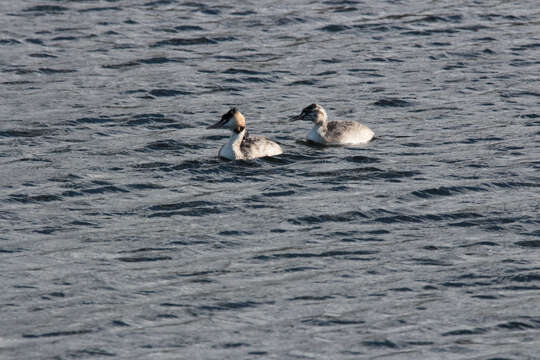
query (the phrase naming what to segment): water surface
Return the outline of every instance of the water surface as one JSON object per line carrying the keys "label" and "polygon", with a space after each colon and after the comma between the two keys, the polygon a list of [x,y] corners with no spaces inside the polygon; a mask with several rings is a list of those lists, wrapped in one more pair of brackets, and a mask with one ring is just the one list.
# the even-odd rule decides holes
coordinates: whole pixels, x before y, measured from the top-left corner
{"label": "water surface", "polygon": [[[44,1],[3,1],[0,19],[0,271],[2,275],[0,359],[118,358],[123,359],[377,359],[535,359],[540,347],[539,175],[540,161],[540,43],[539,10],[536,2],[308,1],[286,2],[214,1],[207,4],[169,0]],[[236,162],[220,161],[215,155],[228,136],[225,131],[204,129],[234,105],[246,115],[250,132],[265,135],[281,143],[285,153],[275,158]],[[332,119],[357,119],[374,130],[378,139],[364,146],[320,148],[303,142],[311,124],[286,121],[312,102],[323,104]]]}

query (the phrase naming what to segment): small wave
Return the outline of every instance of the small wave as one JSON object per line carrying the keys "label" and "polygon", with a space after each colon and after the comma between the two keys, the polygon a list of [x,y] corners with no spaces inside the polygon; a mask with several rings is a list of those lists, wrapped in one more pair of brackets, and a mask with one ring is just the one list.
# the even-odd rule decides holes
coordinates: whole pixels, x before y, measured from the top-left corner
{"label": "small wave", "polygon": [[358,11],[359,10],[357,7],[351,6],[338,6],[334,7],[327,9],[330,10],[335,13],[341,13]]}
{"label": "small wave", "polygon": [[194,150],[202,148],[202,145],[194,144],[183,143],[175,140],[170,139],[168,140],[161,140],[153,142],[145,146],[143,151],[148,150],[156,151],[173,150],[191,149]]}
{"label": "small wave", "polygon": [[402,62],[404,61],[396,58],[386,57],[387,58],[379,57],[372,57],[374,58],[369,58],[364,61],[375,62]]}
{"label": "small wave", "polygon": [[171,89],[156,89],[148,91],[150,92],[148,93],[153,96],[160,97],[168,97],[182,95],[187,95],[192,94],[191,92]]}
{"label": "small wave", "polygon": [[385,340],[375,340],[363,341],[362,344],[368,347],[384,348],[388,348],[395,349],[399,348],[399,345],[387,339],[383,339]]}
{"label": "small wave", "polygon": [[88,226],[97,228],[100,227],[98,224],[86,221],[77,220],[70,222],[71,225],[78,226]]}
{"label": "small wave", "polygon": [[314,75],[316,76],[324,76],[333,75],[337,74],[337,71],[329,70],[330,71],[326,71],[316,74]]}
{"label": "small wave", "polygon": [[[332,58],[324,59],[319,60],[323,63],[330,64],[338,64],[344,62],[344,60],[339,58],[333,57]],[[316,75],[319,76],[319,74]]]}
{"label": "small wave", "polygon": [[64,197],[77,197],[85,195],[81,192],[72,190],[67,190],[69,191],[65,191],[60,194]]}
{"label": "small wave", "polygon": [[87,330],[81,329],[83,330],[73,330],[57,331],[45,333],[37,334],[23,334],[22,337],[25,338],[33,338],[52,337],[70,336],[77,335],[82,335],[89,334],[95,332],[92,330]]}
{"label": "small wave", "polygon": [[370,255],[377,254],[379,251],[363,250],[355,250],[351,251],[345,250],[334,250],[318,253],[307,253],[309,252],[301,253],[282,253],[267,255],[259,255],[254,257],[254,259],[259,260],[267,261],[273,259],[277,259],[306,258],[314,258],[337,257],[342,257],[350,259],[352,257],[356,258],[356,256],[363,255]]}
{"label": "small wave", "polygon": [[166,63],[175,62],[174,63],[183,61],[184,60],[179,58],[159,57],[154,57],[150,58],[137,60],[138,63],[145,64],[162,64]]}
{"label": "small wave", "polygon": [[490,21],[501,19],[506,20],[527,21],[531,18],[525,15],[507,15],[492,13],[488,13],[486,14],[477,14],[478,17],[485,20]]}
{"label": "small wave", "polygon": [[442,286],[450,288],[462,288],[467,287],[484,286],[488,286],[492,285],[492,281],[486,282],[474,282],[470,283],[455,281],[447,281],[449,282],[445,282],[441,283],[441,287]]}
{"label": "small wave", "polygon": [[462,219],[475,219],[482,218],[482,215],[476,213],[470,212],[457,212],[453,213],[430,214],[416,215],[408,215],[400,214],[391,216],[387,216],[381,217],[374,219],[375,222],[379,222],[387,224],[394,223],[419,223],[429,221],[452,221]]}
{"label": "small wave", "polygon": [[431,42],[430,45],[433,46],[441,47],[450,46],[453,44],[449,42],[445,42],[435,41],[436,42]]}
{"label": "small wave", "polygon": [[356,5],[360,3],[360,1],[356,0],[327,0],[322,2],[325,4],[328,5]]}
{"label": "small wave", "polygon": [[493,136],[487,136],[483,138],[474,137],[468,138],[459,142],[459,143],[468,144],[472,144],[485,141],[490,141],[495,142],[500,141],[504,141],[504,139],[502,138],[497,137]]}
{"label": "small wave", "polygon": [[135,126],[146,125],[153,128],[173,127],[176,128],[186,128],[191,126],[184,124],[179,124],[173,119],[168,118],[164,115],[159,113],[150,113],[146,114],[138,114],[133,116],[133,118],[126,121],[123,123],[127,126]]}
{"label": "small wave", "polygon": [[349,162],[356,163],[360,163],[364,164],[371,163],[376,163],[380,162],[380,160],[376,158],[358,155],[356,156],[349,156],[344,158],[344,160]]}
{"label": "small wave", "polygon": [[33,12],[46,13],[50,13],[55,14],[64,12],[70,10],[69,8],[63,6],[47,5],[36,5],[38,6],[33,6],[22,10],[25,12]]}
{"label": "small wave", "polygon": [[85,117],[74,120],[69,122],[71,125],[86,124],[101,124],[115,121],[113,118],[105,115],[102,115],[98,117]]}
{"label": "small wave", "polygon": [[122,8],[114,6],[110,6],[106,7],[94,7],[83,9],[81,9],[77,10],[81,13],[97,12],[114,11],[121,11],[122,9]]}
{"label": "small wave", "polygon": [[198,307],[199,310],[204,311],[219,311],[238,310],[248,308],[252,308],[257,306],[261,304],[253,301],[244,301],[240,302],[221,302],[214,305],[203,305]]}
{"label": "small wave", "polygon": [[79,37],[71,36],[60,36],[50,39],[53,41],[72,41],[79,40]]}
{"label": "small wave", "polygon": [[397,26],[390,26],[383,24],[376,23],[372,23],[370,24],[361,24],[353,25],[353,28],[359,30],[363,32],[388,32],[392,30],[398,30],[402,29],[401,27]]}
{"label": "small wave", "polygon": [[[479,246],[499,246],[499,244],[495,242],[489,241],[478,241],[480,242],[476,242],[469,244],[462,245],[459,247],[467,248]],[[499,230],[498,228],[497,230]]]}
{"label": "small wave", "polygon": [[43,128],[39,129],[16,129],[6,130],[0,131],[0,137],[36,137],[48,135],[53,132],[53,130],[48,128]]}
{"label": "small wave", "polygon": [[227,231],[222,231],[218,233],[218,235],[223,236],[232,236],[236,237],[237,236],[247,235],[251,235],[254,233],[252,232],[245,231],[229,230],[225,230]]}
{"label": "small wave", "polygon": [[200,92],[199,95],[212,94],[224,92],[229,93],[233,95],[240,95],[243,89],[238,87],[230,87],[218,85],[206,85],[201,88],[207,89],[205,90]]}
{"label": "small wave", "polygon": [[225,343],[218,345],[222,348],[227,349],[243,347],[248,347],[252,346],[248,343],[239,342],[236,342],[232,343]]}
{"label": "small wave", "polygon": [[508,189],[515,188],[517,189],[522,188],[536,188],[540,187],[540,183],[519,182],[517,181],[507,181],[505,182],[493,182],[489,184],[489,185],[501,188],[504,188]]}
{"label": "small wave", "polygon": [[154,0],[156,1],[151,1],[144,4],[144,6],[148,6],[149,7],[153,6],[168,5],[173,4],[177,2],[177,0]]}
{"label": "small wave", "polygon": [[463,16],[458,14],[454,15],[440,16],[442,15],[434,15],[430,14],[428,15],[422,16],[418,18],[413,20],[407,21],[407,23],[457,23],[461,23],[463,19]]}
{"label": "small wave", "polygon": [[49,235],[54,233],[58,231],[62,231],[63,230],[61,227],[45,226],[47,227],[40,228],[32,231],[32,232],[45,235]]}
{"label": "small wave", "polygon": [[0,39],[0,45],[16,45],[21,44],[21,42],[15,39]]}
{"label": "small wave", "polygon": [[479,24],[475,24],[473,25],[469,25],[465,26],[457,27],[458,30],[462,30],[469,31],[478,32],[479,30],[490,29],[490,27],[485,25]]}
{"label": "small wave", "polygon": [[472,295],[471,298],[475,298],[485,300],[496,300],[502,297],[494,295]]}
{"label": "small wave", "polygon": [[193,12],[200,12],[204,14],[211,15],[217,15],[221,14],[221,10],[216,6],[212,7],[207,5],[203,3],[193,2],[186,2],[182,5],[185,6],[194,8]]}
{"label": "small wave", "polygon": [[46,53],[32,53],[28,55],[29,57],[38,58],[57,58],[57,56]]}
{"label": "small wave", "polygon": [[146,162],[148,163],[143,163],[134,165],[133,167],[136,169],[148,169],[152,170],[158,168],[162,168],[167,167],[171,165],[170,163],[160,162]]}
{"label": "small wave", "polygon": [[351,27],[346,25],[336,24],[330,24],[318,29],[318,30],[323,31],[335,33],[336,32],[342,32],[351,29]]}
{"label": "small wave", "polygon": [[391,98],[385,98],[377,101],[372,104],[376,106],[391,107],[405,107],[412,106],[412,103],[409,102],[401,99]]}
{"label": "small wave", "polygon": [[90,357],[95,358],[100,357],[98,358],[109,357],[116,357],[117,355],[116,353],[110,352],[105,350],[98,347],[90,347],[88,348],[87,348],[70,352],[68,356],[74,358],[86,358]]}
{"label": "small wave", "polygon": [[484,229],[488,231],[499,232],[504,229],[503,225],[527,221],[523,218],[507,217],[490,217],[488,218],[461,221],[459,222],[449,223],[448,226],[459,227],[469,227],[480,226]]}
{"label": "small wave", "polygon": [[142,247],[144,248],[139,248],[131,250],[121,251],[123,253],[138,253],[143,252],[162,251],[169,251],[174,250],[174,248],[156,247]]}
{"label": "small wave", "polygon": [[216,204],[211,202],[203,201],[187,201],[189,202],[184,202],[168,204],[155,205],[150,207],[149,210],[154,211],[168,211],[181,209],[198,207],[205,206],[215,206]]}
{"label": "small wave", "polygon": [[137,257],[124,257],[118,258],[119,261],[131,263],[148,262],[154,262],[161,261],[172,260],[173,258],[169,256],[139,256]]}
{"label": "small wave", "polygon": [[14,194],[16,195],[11,195],[9,198],[10,200],[22,203],[36,203],[47,202],[58,201],[63,200],[61,196],[49,194],[39,195],[30,196],[25,194]]}
{"label": "small wave", "polygon": [[304,173],[298,174],[301,176],[313,178],[321,178],[321,182],[333,184],[342,184],[347,181],[354,180],[364,180],[383,179],[390,182],[400,182],[402,178],[411,178],[422,173],[415,171],[385,170],[375,167],[363,167],[361,168],[341,169],[333,171],[328,171]]}
{"label": "small wave", "polygon": [[43,74],[50,75],[58,74],[73,73],[78,71],[74,69],[61,69],[43,68],[39,68],[38,71]]}
{"label": "small wave", "polygon": [[405,31],[401,32],[401,35],[426,36],[445,34],[455,34],[462,31],[469,31],[476,32],[487,27],[483,25],[472,25],[468,26],[457,27],[441,28],[436,29],[418,30],[413,30]]}
{"label": "small wave", "polygon": [[497,325],[497,328],[515,331],[520,331],[532,329],[536,329],[540,328],[540,326],[526,323],[519,321],[511,321],[503,323]]}
{"label": "small wave", "polygon": [[520,274],[509,277],[508,280],[516,282],[536,282],[540,281],[540,273],[532,273],[528,274]]}
{"label": "small wave", "polygon": [[109,64],[103,65],[101,66],[105,69],[121,69],[128,68],[140,65],[141,64],[137,61],[131,61],[127,62],[118,64]]}
{"label": "small wave", "polygon": [[159,41],[151,45],[151,47],[174,46],[181,46],[204,45],[212,45],[217,44],[221,42],[232,41],[237,39],[233,37],[217,37],[213,38],[203,37],[196,37],[194,38],[176,38]]}
{"label": "small wave", "polygon": [[321,301],[333,299],[336,297],[330,295],[322,296],[306,295],[308,296],[299,296],[288,299],[290,301]]}
{"label": "small wave", "polygon": [[129,192],[128,190],[112,185],[106,185],[108,186],[103,186],[87,189],[82,189],[81,192],[88,194],[94,194],[115,193],[125,193]]}
{"label": "small wave", "polygon": [[269,83],[274,82],[276,81],[268,78],[255,77],[251,76],[253,77],[244,77],[240,78],[240,81],[246,83]]}
{"label": "small wave", "polygon": [[127,188],[138,190],[144,190],[161,189],[165,188],[165,187],[159,184],[151,183],[133,183],[135,184],[130,184],[126,185]]}
{"label": "small wave", "polygon": [[306,19],[296,16],[282,16],[284,17],[280,17],[275,20],[275,24],[278,26],[285,26],[293,24],[304,23],[306,22]]}
{"label": "small wave", "polygon": [[388,289],[388,291],[399,292],[413,292],[414,290],[410,288],[406,287],[400,287],[398,288],[392,288]]}
{"label": "small wave", "polygon": [[317,224],[329,222],[348,222],[353,221],[360,218],[365,219],[370,218],[365,214],[358,211],[350,211],[339,214],[324,214],[320,215],[304,216],[298,217],[294,219],[289,219],[288,222],[294,224],[294,225]]}
{"label": "small wave", "polygon": [[266,192],[262,194],[262,196],[267,197],[274,197],[289,196],[294,195],[296,192],[292,190],[287,190],[283,191],[267,192]]}
{"label": "small wave", "polygon": [[239,74],[246,75],[262,75],[269,74],[266,72],[262,72],[253,70],[238,68],[229,68],[221,73],[226,74],[231,74],[235,75]]}
{"label": "small wave", "polygon": [[358,325],[365,324],[365,320],[345,319],[336,318],[328,316],[318,317],[306,319],[302,320],[301,323],[312,326],[317,326],[322,327],[331,326]]}
{"label": "small wave", "polygon": [[177,164],[171,167],[171,170],[177,171],[181,170],[192,169],[196,169],[200,170],[203,166],[208,164],[207,162],[199,160],[186,160],[179,164]]}
{"label": "small wave", "polygon": [[190,201],[188,202],[184,202],[151,206],[148,210],[152,212],[148,216],[149,218],[158,217],[170,217],[179,215],[182,216],[190,216],[197,217],[212,214],[217,214],[226,212],[232,210],[232,208],[223,206],[218,206],[218,204],[204,201]]}
{"label": "small wave", "polygon": [[108,69],[120,69],[129,68],[141,65],[150,65],[159,64],[172,63],[183,62],[184,60],[180,58],[158,57],[152,57],[150,58],[135,60],[117,64],[110,64],[102,65],[103,68]]}
{"label": "small wave", "polygon": [[151,47],[172,46],[183,46],[198,45],[202,45],[217,44],[217,41],[206,37],[200,37],[196,38],[177,38],[159,41],[151,45]]}
{"label": "small wave", "polygon": [[419,265],[436,266],[443,266],[447,267],[448,266],[452,266],[453,264],[447,261],[439,259],[425,258],[412,258],[411,260],[415,262],[415,263]]}
{"label": "small wave", "polygon": [[441,334],[441,336],[455,336],[474,335],[483,334],[487,332],[488,332],[488,330],[484,328],[475,328],[471,329],[461,329],[449,331]]}
{"label": "small wave", "polygon": [[540,48],[540,43],[534,42],[536,43],[532,43],[526,44],[511,48],[512,51],[521,51],[531,49],[536,49]]}
{"label": "small wave", "polygon": [[244,16],[255,15],[258,13],[254,10],[244,10],[242,11],[238,11],[232,12],[229,14],[233,15],[238,16]]}
{"label": "small wave", "polygon": [[436,188],[432,188],[414,191],[410,193],[416,197],[423,198],[430,198],[440,196],[452,196],[456,194],[459,194],[471,192],[482,192],[487,190],[481,187],[475,186],[451,186],[449,187],[443,186]]}
{"label": "small wave", "polygon": [[316,85],[319,81],[315,79],[310,79],[312,80],[302,80],[294,81],[286,85],[289,86],[311,86]]}
{"label": "small wave", "polygon": [[[539,248],[540,248],[540,240],[522,240],[524,241],[519,241],[515,243],[516,245],[524,247]],[[540,235],[539,233],[538,235]]]}
{"label": "small wave", "polygon": [[23,80],[20,80],[16,81],[9,81],[1,82],[0,84],[7,85],[21,85],[34,84],[34,82],[33,81]]}
{"label": "small wave", "polygon": [[174,27],[174,29],[181,32],[186,31],[200,31],[205,30],[205,29],[199,26],[193,25],[182,25]]}
{"label": "small wave", "polygon": [[377,69],[361,68],[351,68],[346,70],[352,73],[361,73],[368,77],[384,77],[384,75],[380,74],[378,74],[378,70]]}

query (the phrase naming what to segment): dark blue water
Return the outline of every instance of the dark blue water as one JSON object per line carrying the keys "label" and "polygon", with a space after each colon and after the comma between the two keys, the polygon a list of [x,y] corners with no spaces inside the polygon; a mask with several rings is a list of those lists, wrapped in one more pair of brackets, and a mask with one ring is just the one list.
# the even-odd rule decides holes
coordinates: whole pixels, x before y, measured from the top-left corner
{"label": "dark blue water", "polygon": [[[294,2],[214,1],[204,3],[168,0],[25,1],[0,2],[0,310],[0,359],[16,359],[534,359],[540,359],[540,12],[537,1],[298,1]],[[324,105],[331,119],[357,119],[374,130],[378,138],[366,146],[320,148],[303,143],[310,125],[286,120],[314,101]],[[234,105],[246,115],[250,131],[280,141],[285,153],[279,157],[243,162],[223,162],[215,156],[229,135],[224,131],[204,129]]]}

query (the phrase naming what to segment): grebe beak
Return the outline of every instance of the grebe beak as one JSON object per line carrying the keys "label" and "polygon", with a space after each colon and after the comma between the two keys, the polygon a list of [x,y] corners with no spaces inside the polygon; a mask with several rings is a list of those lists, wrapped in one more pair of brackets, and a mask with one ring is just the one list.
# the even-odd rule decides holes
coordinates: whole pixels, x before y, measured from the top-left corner
{"label": "grebe beak", "polygon": [[207,129],[211,129],[220,128],[224,127],[224,126],[227,122],[229,119],[223,116],[218,122],[214,124],[207,127]]}
{"label": "grebe beak", "polygon": [[294,121],[303,120],[305,115],[303,114],[305,113],[301,113],[301,114],[293,116],[289,118],[289,121]]}

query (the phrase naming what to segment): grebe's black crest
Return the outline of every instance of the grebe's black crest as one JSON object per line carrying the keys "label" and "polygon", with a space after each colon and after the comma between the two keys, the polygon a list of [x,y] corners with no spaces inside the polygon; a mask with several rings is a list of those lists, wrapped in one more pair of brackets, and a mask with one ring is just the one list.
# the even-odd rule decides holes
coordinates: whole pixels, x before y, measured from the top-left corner
{"label": "grebe's black crest", "polygon": [[302,112],[312,111],[316,109],[317,108],[317,104],[314,103],[310,105],[305,108],[304,108]]}
{"label": "grebe's black crest", "polygon": [[228,120],[232,118],[237,111],[238,111],[236,107],[232,107],[228,112],[223,115],[222,116],[222,120]]}
{"label": "grebe's black crest", "polygon": [[221,128],[225,126],[235,115],[238,111],[236,107],[232,107],[229,111],[222,115],[220,119],[216,124],[208,126],[207,128],[209,129],[216,128]]}

